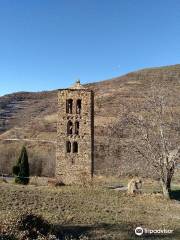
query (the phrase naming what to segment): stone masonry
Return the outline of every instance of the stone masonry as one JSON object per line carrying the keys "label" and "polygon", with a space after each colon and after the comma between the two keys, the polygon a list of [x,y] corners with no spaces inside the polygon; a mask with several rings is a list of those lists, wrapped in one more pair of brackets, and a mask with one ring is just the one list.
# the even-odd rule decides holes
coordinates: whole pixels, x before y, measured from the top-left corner
{"label": "stone masonry", "polygon": [[93,174],[94,150],[94,96],[92,91],[85,88],[80,84],[80,81],[77,81],[75,85],[68,89],[60,89],[58,92],[58,112],[57,135],[56,172],[56,177],[61,179],[65,184],[81,183],[85,181],[91,181]]}

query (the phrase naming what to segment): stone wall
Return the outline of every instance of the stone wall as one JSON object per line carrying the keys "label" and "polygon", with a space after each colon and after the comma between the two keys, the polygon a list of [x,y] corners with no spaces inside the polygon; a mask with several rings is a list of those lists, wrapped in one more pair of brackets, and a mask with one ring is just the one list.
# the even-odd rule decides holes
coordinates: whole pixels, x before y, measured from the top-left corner
{"label": "stone wall", "polygon": [[[56,177],[60,178],[65,184],[80,183],[85,180],[89,181],[92,177],[93,173],[94,137],[94,99],[93,92],[89,90],[83,89],[66,89],[58,91],[58,112],[57,135],[57,141],[56,164]],[[69,153],[67,151],[67,142],[70,142],[73,147],[73,142],[77,142],[78,146],[78,152],[73,152],[72,147]],[[67,113],[67,99],[73,99],[72,113]],[[76,113],[76,103],[79,98],[81,101],[81,113]],[[67,127],[68,121],[72,121],[72,134],[67,134]],[[79,123],[79,133],[75,135],[75,123],[77,120]]]}

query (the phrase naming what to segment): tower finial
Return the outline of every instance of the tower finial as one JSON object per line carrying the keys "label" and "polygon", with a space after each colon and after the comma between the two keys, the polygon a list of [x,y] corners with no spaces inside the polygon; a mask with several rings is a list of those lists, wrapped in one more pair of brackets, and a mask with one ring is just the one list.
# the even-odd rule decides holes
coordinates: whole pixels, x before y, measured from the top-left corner
{"label": "tower finial", "polygon": [[72,89],[84,89],[84,86],[81,85],[80,80],[81,79],[77,79],[74,85],[69,88]]}

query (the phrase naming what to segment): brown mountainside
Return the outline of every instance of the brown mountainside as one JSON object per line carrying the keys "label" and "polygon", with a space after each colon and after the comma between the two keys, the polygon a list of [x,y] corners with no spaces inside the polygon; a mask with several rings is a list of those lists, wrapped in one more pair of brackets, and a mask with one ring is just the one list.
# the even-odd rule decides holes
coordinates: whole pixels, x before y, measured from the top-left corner
{"label": "brown mountainside", "polygon": [[[148,91],[151,82],[155,80],[169,86],[180,93],[180,65],[174,65],[174,66],[146,69],[130,73],[126,75],[109,80],[85,85],[88,88],[94,90],[95,94],[95,168],[96,172],[104,173],[105,172],[111,173],[116,172],[121,173],[134,172],[136,165],[129,167],[127,162],[123,162],[123,151],[119,151],[123,142],[129,136],[125,136],[120,139],[109,139],[108,129],[117,123],[122,111],[122,103],[127,102],[133,105],[135,99],[143,97]],[[17,139],[34,139],[56,141],[57,99],[57,91],[35,93],[22,92],[11,94],[0,97],[0,149],[1,153],[0,166],[0,173],[10,173],[12,165],[16,161],[18,152],[24,141],[10,142],[3,139],[19,138]],[[47,142],[26,142],[29,152],[31,168],[31,173],[41,175],[53,175],[54,170],[55,152],[55,144]],[[176,104],[176,98],[173,103]]]}

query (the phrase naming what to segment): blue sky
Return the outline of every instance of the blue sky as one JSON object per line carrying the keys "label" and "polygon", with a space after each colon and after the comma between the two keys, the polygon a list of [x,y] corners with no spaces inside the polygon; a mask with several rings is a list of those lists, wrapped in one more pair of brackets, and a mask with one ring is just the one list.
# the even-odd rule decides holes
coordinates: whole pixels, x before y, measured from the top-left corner
{"label": "blue sky", "polygon": [[180,63],[180,0],[174,0],[78,0],[0,0],[0,95],[12,92],[21,91],[31,91],[48,90],[66,87],[70,85],[79,77],[83,83],[98,81],[108,79],[132,71],[146,67],[168,65]]}

